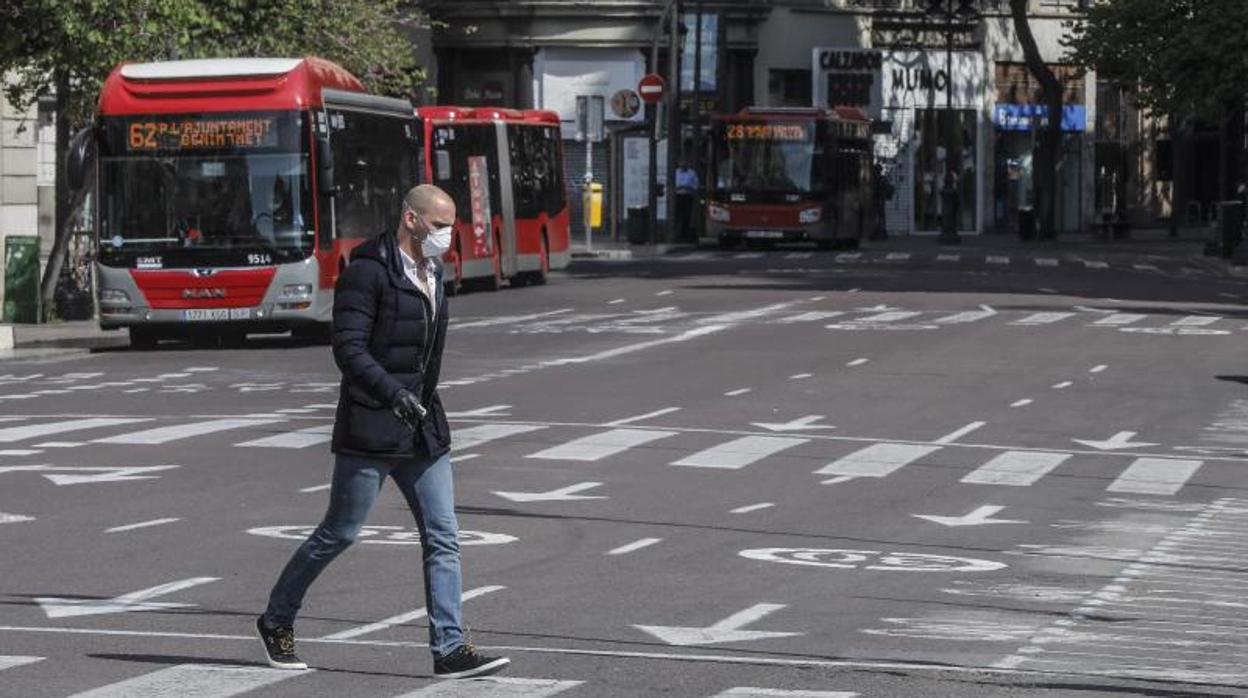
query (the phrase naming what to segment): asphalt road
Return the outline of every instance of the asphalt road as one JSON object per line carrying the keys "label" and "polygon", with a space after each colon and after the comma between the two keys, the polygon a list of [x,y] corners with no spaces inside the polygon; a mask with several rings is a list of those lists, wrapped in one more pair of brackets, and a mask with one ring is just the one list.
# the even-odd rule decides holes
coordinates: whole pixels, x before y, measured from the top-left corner
{"label": "asphalt road", "polygon": [[451,684],[434,681],[427,651],[417,534],[400,496],[388,485],[361,539],[314,585],[296,630],[310,673],[268,670],[250,626],[282,564],[323,512],[331,460],[327,447],[338,378],[327,347],[276,337],[253,338],[243,350],[203,350],[182,346],[34,357],[0,364],[0,695],[7,696],[691,696],[1243,695],[1248,689],[1248,564],[1248,388],[1245,282],[1181,260],[1092,259],[1073,255],[992,257],[934,250],[928,255],[707,251],[632,262],[579,261],[547,285],[456,297],[442,389],[453,424],[468,624],[476,644],[514,660],[505,679]]}

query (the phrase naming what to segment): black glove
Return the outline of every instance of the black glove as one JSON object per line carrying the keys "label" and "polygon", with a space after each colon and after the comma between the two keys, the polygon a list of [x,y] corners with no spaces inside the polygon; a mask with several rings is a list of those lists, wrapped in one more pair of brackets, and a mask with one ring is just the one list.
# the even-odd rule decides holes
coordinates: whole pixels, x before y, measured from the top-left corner
{"label": "black glove", "polygon": [[396,395],[392,404],[392,410],[396,417],[410,428],[415,430],[419,422],[426,415],[426,410],[420,403],[416,396],[406,389],[401,389]]}

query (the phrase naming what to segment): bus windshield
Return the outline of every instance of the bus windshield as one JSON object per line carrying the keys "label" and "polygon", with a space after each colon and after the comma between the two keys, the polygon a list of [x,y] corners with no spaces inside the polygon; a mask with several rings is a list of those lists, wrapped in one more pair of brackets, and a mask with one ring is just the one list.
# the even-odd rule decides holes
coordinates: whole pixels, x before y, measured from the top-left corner
{"label": "bus windshield", "polygon": [[100,261],[122,263],[137,256],[159,256],[168,263],[243,263],[270,263],[303,259],[313,251],[315,236],[305,118],[298,112],[233,114],[210,113],[115,117],[103,117],[100,165]]}
{"label": "bus windshield", "polygon": [[788,121],[751,121],[747,122],[722,122],[715,130],[715,186],[718,191],[754,194],[809,193],[817,189],[820,183],[816,180],[814,122]]}

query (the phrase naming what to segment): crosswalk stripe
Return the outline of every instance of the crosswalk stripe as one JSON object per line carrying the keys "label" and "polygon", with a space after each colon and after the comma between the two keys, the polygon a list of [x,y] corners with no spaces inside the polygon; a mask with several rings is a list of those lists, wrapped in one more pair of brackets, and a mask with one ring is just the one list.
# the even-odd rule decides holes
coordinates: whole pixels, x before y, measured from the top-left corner
{"label": "crosswalk stripe", "polygon": [[815,474],[883,478],[906,465],[941,449],[939,446],[882,443],[869,446],[831,463],[816,471]]}
{"label": "crosswalk stripe", "polygon": [[865,317],[858,318],[853,322],[860,323],[887,323],[912,318],[923,314],[919,311],[888,311]]}
{"label": "crosswalk stripe", "polygon": [[1029,486],[1051,471],[1069,458],[1071,454],[1022,451],[1007,451],[997,456],[961,479],[962,483],[1014,486]]}
{"label": "crosswalk stripe", "polygon": [[910,253],[904,253],[896,252],[887,254],[885,258],[888,261],[904,261],[909,260],[911,256]]}
{"label": "crosswalk stripe", "polygon": [[1084,264],[1086,268],[1093,269],[1105,269],[1109,267],[1108,263],[1103,261],[1087,260],[1080,260]]}
{"label": "crosswalk stripe", "polygon": [[397,698],[542,698],[564,692],[580,685],[585,682],[562,680],[489,677],[467,681],[436,683],[416,691],[397,696]]}
{"label": "crosswalk stripe", "polygon": [[547,428],[543,426],[512,424],[484,424],[452,432],[452,448],[457,451],[465,451],[494,440],[541,430]]}
{"label": "crosswalk stripe", "polygon": [[673,462],[673,466],[726,469],[739,469],[784,450],[809,442],[806,438],[762,436],[747,436],[703,450]]}
{"label": "crosswalk stripe", "polygon": [[1048,267],[1057,267],[1059,264],[1059,260],[1052,258],[1036,258],[1034,261],[1037,266]]}
{"label": "crosswalk stripe", "polygon": [[810,311],[780,319],[778,322],[786,324],[791,323],[809,322],[822,320],[846,314],[842,311]]}
{"label": "crosswalk stripe", "polygon": [[937,254],[937,261],[944,262],[956,262],[960,261],[960,254]]}
{"label": "crosswalk stripe", "polygon": [[12,442],[32,438],[74,431],[121,425],[140,422],[152,421],[146,418],[87,418],[0,429],[0,442]]}
{"label": "crosswalk stripe", "polygon": [[528,458],[537,458],[558,460],[595,461],[653,441],[675,435],[677,432],[621,428],[593,434],[526,456]]}
{"label": "crosswalk stripe", "polygon": [[1010,264],[1010,258],[1005,256],[987,256],[986,261],[991,264],[1003,264],[1007,265]]}
{"label": "crosswalk stripe", "polygon": [[753,259],[762,258],[764,255],[764,253],[758,252],[743,252],[735,254],[733,258],[738,259]]}
{"label": "crosswalk stripe", "polygon": [[855,692],[837,691],[802,690],[777,689],[752,687],[734,687],[717,694],[711,698],[854,698],[860,694]]}
{"label": "crosswalk stripe", "polygon": [[997,314],[994,310],[980,310],[978,311],[969,311],[961,312],[934,320],[938,324],[958,324],[974,322],[991,317]]}
{"label": "crosswalk stripe", "polygon": [[835,261],[839,262],[850,261],[855,261],[862,257],[862,253],[843,253],[839,254],[835,257]]}
{"label": "crosswalk stripe", "polygon": [[793,252],[786,255],[786,259],[806,259],[812,257],[813,253],[809,252]]}
{"label": "crosswalk stripe", "polygon": [[332,436],[333,424],[327,424],[283,433],[235,444],[239,447],[260,447],[296,449],[303,448],[331,441]]}
{"label": "crosswalk stripe", "polygon": [[1188,316],[1171,322],[1171,326],[1182,327],[1194,327],[1211,325],[1217,322],[1222,318],[1218,316]]}
{"label": "crosswalk stripe", "polygon": [[1145,319],[1147,315],[1143,314],[1119,313],[1115,313],[1096,321],[1090,324],[1101,326],[1117,326],[1129,324]]}
{"label": "crosswalk stripe", "polygon": [[1140,494],[1171,495],[1177,492],[1203,464],[1204,461],[1160,458],[1137,458],[1116,480],[1107,487],[1107,491]]}
{"label": "crosswalk stripe", "polygon": [[93,443],[122,444],[141,444],[148,445],[161,444],[181,439],[236,429],[265,425],[286,421],[281,419],[221,419],[162,427],[134,432],[93,440]]}
{"label": "crosswalk stripe", "polygon": [[69,698],[154,698],[171,695],[190,696],[197,698],[225,698],[242,694],[304,673],[287,670],[244,666],[231,666],[200,664],[185,664],[167,668],[77,694]]}
{"label": "crosswalk stripe", "polygon": [[27,656],[10,656],[0,655],[0,671],[7,669],[34,663],[41,661],[45,658],[41,657]]}
{"label": "crosswalk stripe", "polygon": [[1052,324],[1076,315],[1076,313],[1070,312],[1039,312],[1027,316],[1011,323],[1013,325],[1031,325]]}

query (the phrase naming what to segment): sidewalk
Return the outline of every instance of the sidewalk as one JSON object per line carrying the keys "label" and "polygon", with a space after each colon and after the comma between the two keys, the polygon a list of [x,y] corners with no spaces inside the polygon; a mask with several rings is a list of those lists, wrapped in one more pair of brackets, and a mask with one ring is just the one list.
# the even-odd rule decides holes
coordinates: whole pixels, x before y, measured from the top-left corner
{"label": "sidewalk", "polygon": [[42,324],[24,324],[0,325],[0,358],[18,358],[17,353],[28,354],[26,350],[89,349],[129,345],[128,333],[120,330],[101,330],[95,320],[83,320]]}

